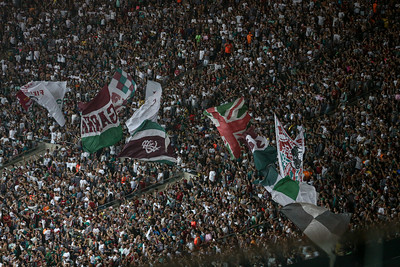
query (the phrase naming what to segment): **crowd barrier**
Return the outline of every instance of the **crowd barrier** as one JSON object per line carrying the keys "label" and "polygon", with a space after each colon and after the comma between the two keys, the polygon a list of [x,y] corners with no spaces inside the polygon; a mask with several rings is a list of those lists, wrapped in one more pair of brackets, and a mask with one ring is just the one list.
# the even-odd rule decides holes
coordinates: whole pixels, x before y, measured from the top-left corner
{"label": "crowd barrier", "polygon": [[123,203],[130,200],[136,196],[140,196],[142,194],[150,191],[154,189],[154,190],[159,189],[166,185],[178,180],[179,180],[184,177],[184,173],[180,173],[176,174],[170,178],[166,179],[162,182],[158,182],[145,187],[141,189],[137,189],[134,191],[124,196],[119,199],[114,200],[99,206],[97,210],[102,210],[110,207],[114,207]]}

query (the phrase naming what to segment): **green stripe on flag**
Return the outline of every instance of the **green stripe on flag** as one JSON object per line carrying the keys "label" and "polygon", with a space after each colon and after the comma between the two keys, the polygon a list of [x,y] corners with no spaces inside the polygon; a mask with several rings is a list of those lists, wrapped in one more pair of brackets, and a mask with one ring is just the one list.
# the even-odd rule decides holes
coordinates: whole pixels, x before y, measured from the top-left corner
{"label": "green stripe on flag", "polygon": [[259,181],[259,185],[260,184],[264,186],[271,186],[275,184],[278,178],[279,174],[278,174],[274,165],[270,165],[269,167],[265,169],[260,171],[264,178],[264,179]]}
{"label": "green stripe on flag", "polygon": [[243,105],[238,111],[238,115],[237,117],[239,118],[243,116],[247,111],[247,106]]}
{"label": "green stripe on flag", "polygon": [[287,176],[286,177],[278,181],[278,183],[274,186],[273,190],[280,192],[289,197],[295,201],[296,201],[297,197],[299,193],[299,182],[291,179]]}
{"label": "green stripe on flag", "polygon": [[238,100],[236,101],[235,101],[216,107],[216,111],[222,115],[220,116],[222,116],[226,117],[227,115],[228,114],[224,114],[228,111],[235,105]]}
{"label": "green stripe on flag", "polygon": [[108,129],[100,134],[98,135],[87,137],[83,137],[82,140],[82,146],[84,150],[90,153],[96,152],[99,149],[113,145],[122,139],[123,135],[122,125],[119,125],[119,126]]}
{"label": "green stripe on flag", "polygon": [[152,129],[161,131],[165,133],[165,129],[157,123],[154,122],[149,120],[145,120],[136,130],[133,134],[134,135],[139,132],[142,131],[146,130],[150,130]]}

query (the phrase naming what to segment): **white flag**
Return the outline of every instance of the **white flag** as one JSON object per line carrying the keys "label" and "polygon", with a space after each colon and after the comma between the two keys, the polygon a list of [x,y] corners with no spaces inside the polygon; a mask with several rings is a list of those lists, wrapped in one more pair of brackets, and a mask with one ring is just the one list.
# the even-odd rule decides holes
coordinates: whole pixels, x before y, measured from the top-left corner
{"label": "white flag", "polygon": [[130,134],[133,134],[136,129],[146,120],[150,120],[154,122],[158,122],[157,121],[158,112],[160,108],[161,95],[161,91],[157,91],[152,95],[151,95],[139,109],[135,111],[131,118],[125,122],[126,125]]}
{"label": "white flag", "polygon": [[63,98],[65,94],[68,90],[66,86],[66,82],[55,82],[37,81],[33,81],[21,87],[21,91],[26,95],[37,102],[40,105],[46,108],[51,116],[55,119],[60,126],[65,126],[65,119],[62,112],[62,106]]}
{"label": "white flag", "polygon": [[162,93],[162,88],[160,83],[153,81],[149,81],[151,80],[147,81],[146,90],[145,100],[146,100],[151,96],[157,93],[158,92],[160,92],[160,96]]}
{"label": "white flag", "polygon": [[150,234],[152,230],[152,226],[150,226],[150,227],[145,236],[146,236],[147,240],[151,240],[151,238]]}
{"label": "white flag", "polygon": [[48,89],[53,96],[56,101],[57,105],[58,105],[60,110],[62,111],[63,105],[63,99],[65,95],[65,93],[69,92],[69,88],[67,88],[67,83],[66,81],[60,82],[54,82],[52,81],[46,82],[47,81],[43,82],[45,87]]}

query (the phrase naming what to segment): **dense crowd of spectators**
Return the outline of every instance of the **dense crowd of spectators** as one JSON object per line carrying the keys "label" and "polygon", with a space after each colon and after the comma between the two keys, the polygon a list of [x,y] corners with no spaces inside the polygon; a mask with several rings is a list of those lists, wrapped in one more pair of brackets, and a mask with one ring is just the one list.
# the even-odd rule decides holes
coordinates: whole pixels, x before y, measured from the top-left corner
{"label": "dense crowd of spectators", "polygon": [[[303,128],[306,134],[305,178],[319,193],[318,204],[336,212],[352,212],[350,231],[370,228],[383,223],[399,221],[399,163],[400,39],[400,3],[387,0],[379,1],[223,0],[135,1],[131,0],[27,1],[0,1],[1,62],[0,81],[0,164],[5,164],[43,140],[56,144],[57,148],[37,158],[28,160],[23,167],[10,166],[2,170],[0,188],[0,266],[19,266],[30,265],[93,266],[160,265],[181,260],[184,265],[188,256],[193,261],[202,262],[213,255],[225,255],[234,249],[248,251],[249,261],[241,264],[263,263],[269,266],[280,266],[319,256],[318,250],[305,240],[293,224],[283,217],[265,189],[251,184],[258,177],[251,155],[244,147],[240,159],[231,161],[216,129],[202,114],[205,109],[244,96],[257,131],[275,143],[273,113],[277,114],[292,138]],[[156,80],[163,84],[162,106],[158,120],[169,132],[178,162],[175,167],[117,158],[125,140],[91,155],[81,150],[78,103],[88,101],[109,81],[116,68],[121,68],[133,76],[139,87],[119,118],[123,124],[143,102],[146,80]],[[28,113],[22,109],[15,96],[18,88],[32,80],[67,81],[71,90],[64,99],[65,127],[60,127],[36,104]],[[161,189],[124,202],[125,196],[156,183],[161,183],[181,171],[191,171],[198,174]],[[117,199],[121,200],[123,205],[103,209],[98,207]],[[262,253],[252,254],[253,247],[261,249]]]}

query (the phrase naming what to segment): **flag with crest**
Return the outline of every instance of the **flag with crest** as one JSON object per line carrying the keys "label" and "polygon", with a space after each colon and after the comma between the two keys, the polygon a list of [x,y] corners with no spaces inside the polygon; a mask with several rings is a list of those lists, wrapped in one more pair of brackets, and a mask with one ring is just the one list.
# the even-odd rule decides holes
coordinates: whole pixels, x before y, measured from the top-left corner
{"label": "flag with crest", "polygon": [[290,179],[298,181],[303,181],[303,158],[305,150],[304,134],[302,130],[295,140],[291,139],[278,119],[275,114],[275,122],[276,140],[277,146],[279,167],[280,171],[280,175],[283,177],[289,176]]}
{"label": "flag with crest", "polygon": [[128,143],[124,147],[118,157],[127,157],[137,159],[143,161],[152,161],[169,164],[170,165],[176,163],[176,160],[173,154],[173,150],[171,146],[169,137],[166,132],[164,128],[155,122],[148,120],[146,120],[138,127],[130,138]]}

